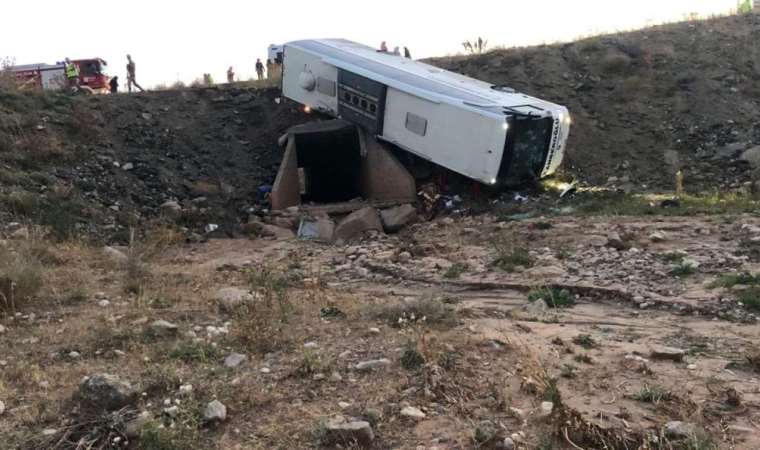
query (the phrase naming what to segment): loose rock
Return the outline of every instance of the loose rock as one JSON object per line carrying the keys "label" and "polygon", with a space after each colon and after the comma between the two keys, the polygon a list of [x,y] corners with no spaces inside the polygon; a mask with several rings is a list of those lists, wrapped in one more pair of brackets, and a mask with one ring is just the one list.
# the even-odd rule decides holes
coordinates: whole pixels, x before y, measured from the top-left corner
{"label": "loose rock", "polygon": [[215,400],[209,403],[208,403],[204,412],[204,418],[208,421],[224,421],[227,416],[227,411],[226,406],[217,400]]}
{"label": "loose rock", "polygon": [[221,309],[227,312],[232,312],[241,306],[254,300],[253,296],[249,291],[234,287],[228,287],[220,289],[214,293],[213,297],[214,301],[218,304]]}
{"label": "loose rock", "polygon": [[658,347],[652,347],[650,356],[652,359],[665,360],[669,360],[677,362],[682,362],[686,354],[684,350],[676,348],[659,346]]}
{"label": "loose rock", "polygon": [[426,417],[425,413],[419,409],[414,407],[409,406],[402,409],[400,413],[402,416],[417,419],[422,419]]}
{"label": "loose rock", "polygon": [[386,209],[381,211],[381,216],[382,224],[386,232],[392,233],[397,232],[416,219],[417,213],[415,207],[409,203],[392,208]]}
{"label": "loose rock", "polygon": [[365,421],[360,421],[346,422],[337,420],[329,422],[326,426],[326,440],[331,443],[336,444],[349,444],[353,442],[366,446],[370,444],[374,439],[374,433],[369,423]]}
{"label": "loose rock", "polygon": [[117,376],[105,373],[101,373],[85,377],[80,384],[79,391],[79,400],[92,409],[113,410],[119,409],[132,403],[136,397],[136,392],[130,384],[122,380]]}
{"label": "loose rock", "polygon": [[350,214],[342,220],[340,222],[335,229],[333,237],[335,241],[341,242],[345,242],[360,235],[365,232],[373,230],[378,231],[383,231],[383,227],[376,209],[371,207],[366,207]]}
{"label": "loose rock", "polygon": [[365,361],[360,363],[356,364],[355,369],[359,371],[367,371],[375,369],[389,366],[391,363],[390,359],[382,358],[383,359]]}
{"label": "loose rock", "polygon": [[226,357],[224,361],[224,365],[229,368],[235,368],[239,366],[247,360],[247,356],[243,354],[236,353],[232,353]]}
{"label": "loose rock", "polygon": [[150,326],[148,330],[149,334],[156,337],[165,337],[176,336],[179,330],[178,326],[174,324],[164,320],[158,320],[153,322]]}

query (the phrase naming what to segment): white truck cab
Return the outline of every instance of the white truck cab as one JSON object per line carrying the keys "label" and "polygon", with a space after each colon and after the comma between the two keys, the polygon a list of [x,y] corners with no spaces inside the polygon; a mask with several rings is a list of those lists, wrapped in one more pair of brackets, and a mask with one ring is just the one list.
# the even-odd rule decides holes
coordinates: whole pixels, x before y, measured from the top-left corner
{"label": "white truck cab", "polygon": [[562,160],[571,122],[567,108],[502,87],[496,86],[423,63],[342,39],[297,40],[284,45],[283,52],[283,95],[312,109],[353,122],[379,138],[434,163],[489,185],[510,185],[550,175],[556,171]]}

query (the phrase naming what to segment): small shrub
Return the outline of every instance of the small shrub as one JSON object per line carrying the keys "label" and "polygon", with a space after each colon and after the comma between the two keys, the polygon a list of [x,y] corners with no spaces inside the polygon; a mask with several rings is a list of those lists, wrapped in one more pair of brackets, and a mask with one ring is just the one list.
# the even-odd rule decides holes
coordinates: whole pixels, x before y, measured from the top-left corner
{"label": "small shrub", "polygon": [[676,251],[672,252],[668,252],[661,255],[661,257],[664,261],[672,263],[680,263],[686,256],[683,252],[679,252]]}
{"label": "small shrub", "polygon": [[188,414],[185,408],[180,407],[180,414],[175,421],[175,426],[171,427],[166,427],[160,426],[156,421],[151,421],[142,428],[139,440],[139,448],[142,450],[184,450],[192,448],[199,448],[200,433],[199,428],[201,424],[200,416],[194,417]]}
{"label": "small shrub", "polygon": [[485,420],[480,422],[476,428],[474,433],[473,438],[478,447],[484,446],[497,440],[499,436],[499,432],[497,426],[491,420]]}
{"label": "small shrub", "polygon": [[465,272],[469,270],[469,266],[467,263],[457,262],[451,266],[447,269],[443,276],[448,279],[457,279]]}
{"label": "small shrub", "polygon": [[552,223],[543,221],[539,221],[534,223],[533,226],[536,230],[540,230],[543,231],[548,230],[553,228],[553,227]]}
{"label": "small shrub", "polygon": [[401,364],[405,369],[410,370],[415,370],[419,368],[425,364],[425,359],[422,354],[418,352],[414,345],[407,345],[402,355],[401,360]]}
{"label": "small shrub", "polygon": [[[289,299],[288,292],[291,281],[287,276],[271,268],[265,267],[250,272],[247,274],[252,291],[256,293],[259,298],[253,303],[242,308],[238,312],[238,325],[233,332],[236,338],[245,346],[253,351],[265,354],[282,348],[290,344],[290,339],[286,331],[286,326],[294,308]],[[328,313],[333,311],[327,309]]]}
{"label": "small shrub", "polygon": [[760,276],[750,274],[746,272],[735,274],[727,274],[722,276],[710,285],[713,287],[731,288],[737,285],[756,285],[760,284]]}
{"label": "small shrub", "polygon": [[180,386],[180,380],[176,373],[172,368],[158,365],[155,365],[150,367],[143,372],[141,377],[142,381],[142,390],[150,395],[155,395],[175,392],[174,391]]}
{"label": "small shrub", "polygon": [[752,311],[760,311],[760,286],[752,286],[745,289],[738,291],[737,296],[737,300],[741,302],[744,306],[746,308]]}
{"label": "small shrub", "polygon": [[517,246],[507,239],[503,238],[494,241],[493,245],[495,252],[495,256],[491,263],[491,265],[500,269],[506,272],[514,272],[517,267],[531,267],[534,261],[530,254],[528,248]]}
{"label": "small shrub", "polygon": [[220,353],[218,349],[210,344],[205,342],[191,341],[182,341],[169,351],[169,357],[173,359],[177,359],[187,363],[204,363],[219,359]]}
{"label": "small shrub", "polygon": [[687,262],[682,262],[673,267],[671,274],[677,277],[686,277],[691,275],[696,272],[696,268],[691,264]]}
{"label": "small shrub", "polygon": [[372,308],[370,314],[373,318],[381,320],[394,327],[402,327],[414,324],[423,323],[432,325],[451,326],[457,325],[456,314],[454,310],[446,305],[441,301],[431,297],[421,297],[409,302],[386,305],[380,305]]}
{"label": "small shrub", "polygon": [[561,394],[558,387],[556,378],[548,378],[546,382],[543,393],[543,400],[551,402],[557,407],[561,404]]}
{"label": "small shrub", "polygon": [[115,328],[112,326],[103,326],[95,329],[90,338],[90,345],[92,352],[102,351],[106,352],[116,350],[127,351],[139,341],[141,335],[134,332],[129,328]]}
{"label": "small shrub", "polygon": [[564,308],[573,306],[576,302],[574,297],[568,290],[551,287],[543,287],[539,288],[536,288],[530,291],[528,295],[528,302],[534,302],[540,299],[544,300],[549,307],[556,308]]}
{"label": "small shrub", "polygon": [[573,343],[586,349],[596,348],[598,345],[594,339],[590,335],[586,334],[581,334],[574,337],[572,341]]}
{"label": "small shrub", "polygon": [[322,367],[322,363],[319,355],[310,349],[305,349],[303,353],[301,361],[299,366],[297,370],[298,374],[305,377],[311,375],[320,371]]}
{"label": "small shrub", "polygon": [[630,69],[631,63],[631,58],[625,55],[618,54],[616,55],[609,55],[603,58],[601,62],[601,68],[603,72],[610,74],[620,74]]}
{"label": "small shrub", "polygon": [[573,253],[572,249],[568,246],[563,245],[558,248],[555,253],[556,258],[560,260],[566,260],[570,258],[573,254]]}
{"label": "small shrub", "polygon": [[578,354],[574,356],[574,360],[579,363],[589,364],[593,364],[593,362],[592,358],[585,354]]}
{"label": "small shrub", "polygon": [[703,431],[699,431],[687,437],[684,441],[680,442],[681,448],[683,450],[717,450],[719,447],[713,442],[712,438]]}
{"label": "small shrub", "polygon": [[652,403],[657,404],[663,400],[667,400],[670,396],[670,394],[662,388],[658,386],[647,385],[645,384],[640,390],[633,395],[634,399],[641,402]]}
{"label": "small shrub", "polygon": [[345,313],[337,307],[330,305],[332,306],[327,306],[320,308],[320,318],[341,318],[345,317]]}
{"label": "small shrub", "polygon": [[87,289],[83,286],[80,285],[73,288],[66,293],[65,300],[66,304],[74,304],[84,302],[89,297],[89,293]]}

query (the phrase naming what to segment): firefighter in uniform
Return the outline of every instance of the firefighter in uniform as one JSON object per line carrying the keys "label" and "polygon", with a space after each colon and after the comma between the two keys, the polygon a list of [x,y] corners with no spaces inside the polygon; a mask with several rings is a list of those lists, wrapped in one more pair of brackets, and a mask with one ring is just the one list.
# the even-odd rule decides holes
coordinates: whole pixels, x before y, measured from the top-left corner
{"label": "firefighter in uniform", "polygon": [[69,58],[65,58],[65,71],[69,87],[73,88],[77,88],[79,85],[79,69]]}

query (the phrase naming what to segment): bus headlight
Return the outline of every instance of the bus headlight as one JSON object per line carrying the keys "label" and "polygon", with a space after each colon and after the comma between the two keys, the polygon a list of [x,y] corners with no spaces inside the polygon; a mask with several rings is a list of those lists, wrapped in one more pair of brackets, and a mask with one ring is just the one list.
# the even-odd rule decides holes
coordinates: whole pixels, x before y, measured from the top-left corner
{"label": "bus headlight", "polygon": [[505,122],[504,121],[503,128],[505,131],[509,129],[509,123]]}
{"label": "bus headlight", "polygon": [[564,118],[564,121],[565,125],[570,125],[572,123],[572,119],[570,115],[568,114],[566,114]]}

